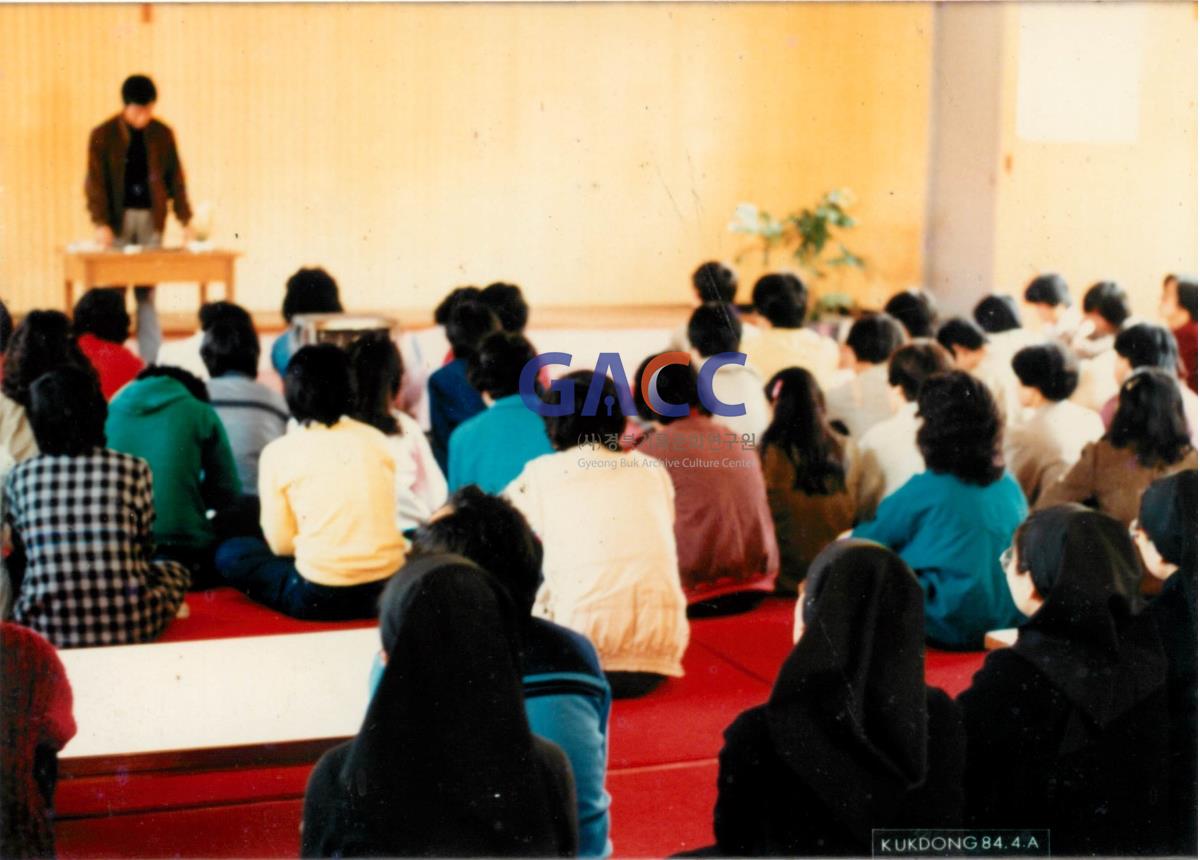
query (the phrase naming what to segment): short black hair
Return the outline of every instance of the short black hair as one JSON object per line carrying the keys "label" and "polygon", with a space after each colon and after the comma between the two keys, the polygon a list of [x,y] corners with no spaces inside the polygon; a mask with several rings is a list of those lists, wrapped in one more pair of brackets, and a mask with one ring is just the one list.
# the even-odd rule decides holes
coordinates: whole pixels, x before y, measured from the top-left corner
{"label": "short black hair", "polygon": [[874,364],[881,364],[887,361],[895,350],[902,346],[906,337],[905,331],[897,320],[886,314],[874,313],[863,316],[853,323],[847,337],[846,344],[854,354],[858,361]]}
{"label": "short black hair", "polygon": [[1123,288],[1113,281],[1103,281],[1095,284],[1086,291],[1083,300],[1084,313],[1096,313],[1113,327],[1119,329],[1131,314],[1127,296]]}
{"label": "short black hair", "polygon": [[1157,367],[1173,374],[1177,372],[1179,367],[1179,355],[1177,342],[1173,334],[1165,327],[1154,323],[1137,323],[1121,330],[1116,336],[1114,346],[1116,353],[1127,360],[1132,368]]}
{"label": "short black hair", "polygon": [[986,332],[992,334],[1023,328],[1018,305],[1015,300],[1009,295],[992,294],[981,299],[976,305],[973,312],[974,321]]}
{"label": "short black hair", "polygon": [[29,390],[33,382],[41,375],[60,366],[71,365],[95,374],[93,367],[80,349],[72,334],[70,320],[60,311],[36,310],[29,313],[15,329],[5,351],[3,379],[0,383],[0,391],[20,405],[28,407]]}
{"label": "short black hair", "polygon": [[284,374],[285,397],[290,411],[300,424],[315,422],[331,427],[343,416],[351,413],[353,384],[350,359],[345,351],[329,342],[301,347],[290,359]]}
{"label": "short black hair", "polygon": [[77,367],[62,366],[40,376],[30,388],[28,418],[41,455],[77,456],[106,445],[105,425],[107,417],[107,406],[96,375]]}
{"label": "short black hair", "polygon": [[141,74],[135,74],[126,78],[121,87],[122,100],[125,105],[136,105],[143,106],[151,104],[157,101],[157,91],[154,83],[149,77]]}
{"label": "short black hair", "polygon": [[715,302],[730,304],[734,302],[738,285],[738,275],[729,267],[718,261],[709,261],[698,266],[692,275],[692,283],[696,296],[703,302]]}
{"label": "short black hair", "polygon": [[1118,407],[1105,438],[1116,448],[1133,449],[1139,463],[1146,468],[1175,464],[1183,458],[1191,447],[1190,434],[1178,381],[1170,374],[1153,366],[1137,369],[1123,384],[1118,395]]}
{"label": "short black hair", "polygon": [[488,394],[493,400],[519,393],[521,374],[526,365],[536,357],[536,351],[530,342],[521,334],[507,331],[495,331],[484,337],[477,350],[468,360],[467,376],[469,382],[477,391]]}
{"label": "short black hair", "polygon": [[0,356],[5,352],[13,331],[13,320],[7,308],[2,299],[0,299]]}
{"label": "short black hair", "polygon": [[973,322],[963,317],[954,317],[939,325],[936,338],[939,344],[953,355],[955,345],[970,350],[978,350],[987,344],[988,339],[981,329]]}
{"label": "short black hair", "polygon": [[799,278],[789,273],[770,273],[760,277],[753,288],[752,299],[756,311],[770,322],[773,327],[782,328],[798,328],[803,325],[807,306],[807,288]]}
{"label": "short black hair", "polygon": [[353,406],[350,414],[356,420],[374,427],[389,436],[402,435],[403,430],[393,411],[393,404],[401,388],[404,372],[404,364],[398,347],[387,332],[374,331],[360,336],[351,343],[348,350],[353,379]]}
{"label": "short black hair", "polygon": [[726,352],[736,352],[739,348],[743,331],[743,326],[740,318],[728,302],[706,302],[694,310],[688,322],[688,338],[691,345],[703,358]]}
{"label": "short black hair", "polygon": [[454,308],[459,304],[466,301],[479,301],[481,293],[480,288],[473,286],[465,286],[454,289],[445,297],[434,310],[434,320],[435,324],[444,326],[448,324]]}
{"label": "short black hair", "polygon": [[[707,413],[700,404],[699,395],[698,376],[694,367],[689,363],[664,365],[658,372],[655,387],[660,398],[671,404],[680,404]],[[660,355],[656,354],[649,356],[641,362],[635,374],[633,395],[635,407],[640,417],[647,421],[656,421],[665,425],[680,419],[673,416],[661,415],[652,409],[650,405],[643,396],[642,389],[643,381],[649,364]]]}
{"label": "short black hair", "polygon": [[241,306],[231,302],[222,300],[203,304],[199,310],[198,317],[201,331],[206,331],[218,323],[225,322],[244,325],[254,331],[254,325],[251,315]]}
{"label": "short black hair", "polygon": [[[581,370],[566,374],[558,383],[570,389],[562,394],[564,401],[572,404],[571,413],[563,416],[544,416],[548,436],[555,451],[564,451],[582,444],[604,444],[614,449],[618,446],[609,443],[613,437],[619,438],[625,429],[626,419],[621,409],[615,385],[609,376],[603,380],[597,411],[593,416],[582,415],[587,392],[592,382],[594,372],[590,370]],[[548,402],[554,396],[552,391],[547,393]]]}
{"label": "short black hair", "polygon": [[479,300],[493,311],[505,331],[517,333],[522,333],[526,328],[529,317],[529,307],[519,286],[510,283],[496,282],[484,288],[479,294]]}
{"label": "short black hair", "polygon": [[900,387],[906,402],[917,402],[921,385],[930,376],[953,369],[952,359],[948,352],[935,341],[925,338],[913,341],[899,348],[891,357],[888,368],[888,385]]}
{"label": "short black hair", "polygon": [[1026,287],[1024,293],[1025,302],[1051,306],[1070,306],[1072,302],[1067,281],[1061,275],[1054,273],[1047,273],[1035,277]]}
{"label": "short black hair", "polygon": [[[1192,322],[1197,322],[1197,283],[1195,275],[1173,275],[1168,275],[1164,282],[1173,281],[1176,285],[1177,304],[1188,313]],[[4,348],[0,340],[0,352]]]}
{"label": "short black hair", "polygon": [[286,321],[290,323],[295,316],[303,314],[326,313],[341,313],[343,309],[336,280],[325,270],[319,267],[308,268],[304,267],[295,272],[287,281],[281,311]]}
{"label": "short black hair", "polygon": [[984,383],[966,372],[950,371],[927,377],[918,395],[918,413],[922,420],[917,436],[917,443],[928,469],[933,472],[951,474],[966,483],[988,486],[1003,475],[1004,465],[1001,454],[1002,422],[993,397]]}
{"label": "short black hair", "polygon": [[481,302],[467,300],[456,304],[445,327],[445,333],[456,359],[469,359],[474,354],[483,338],[490,333],[501,329],[499,321],[491,309]]}
{"label": "short black hair", "polygon": [[1057,402],[1068,399],[1077,388],[1079,380],[1079,368],[1075,358],[1063,345],[1053,342],[1024,347],[1014,355],[1011,364],[1015,374],[1022,385],[1036,389],[1048,400]]}
{"label": "short black hair", "polygon": [[413,552],[420,555],[457,554],[477,564],[498,580],[525,617],[531,613],[542,578],[542,547],[522,513],[505,498],[486,494],[477,485],[469,484],[456,491],[447,502],[452,511],[420,527],[414,537]]}
{"label": "short black hair", "polygon": [[91,334],[99,339],[122,345],[129,338],[131,319],[126,309],[123,290],[100,288],[91,288],[79,299],[73,310],[73,327],[75,335]]}
{"label": "short black hair", "polygon": [[885,305],[884,312],[901,322],[908,332],[910,338],[919,338],[932,337],[934,325],[938,316],[936,304],[930,294],[922,289],[908,289],[893,295]]}
{"label": "short black hair", "polygon": [[205,382],[190,372],[180,367],[169,365],[152,365],[145,367],[136,377],[137,381],[160,377],[171,379],[181,384],[193,398],[204,403],[209,403],[210,399]]}
{"label": "short black hair", "polygon": [[200,351],[201,358],[211,378],[217,378],[230,373],[238,373],[253,379],[257,377],[261,346],[257,335],[253,328],[243,323],[221,321],[204,330]]}

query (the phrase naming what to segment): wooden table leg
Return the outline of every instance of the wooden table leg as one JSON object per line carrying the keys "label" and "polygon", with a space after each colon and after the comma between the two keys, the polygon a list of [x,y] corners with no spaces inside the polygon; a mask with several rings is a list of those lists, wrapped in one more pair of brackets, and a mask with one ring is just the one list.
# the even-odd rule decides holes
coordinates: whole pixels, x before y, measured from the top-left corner
{"label": "wooden table leg", "polygon": [[72,282],[70,278],[66,278],[64,284],[64,311],[70,316],[73,307],[72,302]]}
{"label": "wooden table leg", "polygon": [[208,283],[203,281],[199,283],[200,305],[202,306],[208,302]]}
{"label": "wooden table leg", "polygon": [[225,282],[226,300],[231,303],[235,303],[235,288],[234,261],[230,258],[226,274]]}

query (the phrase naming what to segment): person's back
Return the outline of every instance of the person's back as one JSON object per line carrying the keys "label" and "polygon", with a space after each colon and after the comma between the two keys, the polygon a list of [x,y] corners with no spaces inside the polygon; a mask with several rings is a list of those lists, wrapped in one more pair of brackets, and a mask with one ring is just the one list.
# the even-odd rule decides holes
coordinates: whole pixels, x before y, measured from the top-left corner
{"label": "person's back", "polygon": [[212,406],[222,423],[235,459],[238,474],[243,490],[248,493],[257,494],[258,480],[258,464],[263,448],[286,432],[288,417],[287,406],[281,394],[250,378],[234,372],[215,378],[210,378],[207,383]]}
{"label": "person's back", "polygon": [[766,274],[755,283],[753,299],[757,313],[771,324],[745,345],[749,363],[766,381],[788,367],[801,367],[812,373],[823,387],[829,385],[837,370],[839,352],[835,342],[803,327],[807,306],[807,287],[792,274]]}
{"label": "person's back", "polygon": [[63,666],[50,643],[36,633],[17,624],[0,623],[0,676],[4,680],[0,693],[0,841],[5,857],[54,857],[53,807],[57,770],[57,753],[76,733],[71,689]]}
{"label": "person's back", "polygon": [[826,405],[829,418],[841,422],[847,429],[851,438],[858,440],[874,426],[892,416],[889,375],[889,360],[892,354],[904,344],[905,332],[899,323],[885,314],[869,314],[855,321],[848,333],[844,350],[853,365],[853,376],[845,382],[826,391]]}
{"label": "person's back", "polygon": [[486,406],[479,391],[472,385],[468,377],[468,363],[485,337],[500,328],[499,321],[491,310],[481,303],[468,300],[459,303],[451,312],[446,324],[446,333],[452,348],[453,359],[429,376],[428,385],[431,433],[430,440],[435,457],[444,472],[448,472],[450,434],[463,422],[484,410]]}
{"label": "person's back", "polygon": [[1033,413],[1028,420],[1007,430],[1005,443],[1006,461],[1011,472],[1022,488],[1032,506],[1079,458],[1085,446],[1096,441],[1103,435],[1104,429],[1098,415],[1068,400],[1047,404]]}
{"label": "person's back", "polygon": [[224,507],[235,500],[241,488],[228,439],[214,408],[196,398],[183,383],[171,376],[153,375],[139,379],[125,387],[111,403],[106,430],[111,448],[146,460],[152,472],[157,516],[154,529],[155,540],[162,546],[188,551],[202,551],[212,546],[216,536],[206,511]]}
{"label": "person's back", "polygon": [[770,590],[780,564],[762,470],[752,444],[733,438],[708,416],[697,414],[672,422],[644,438],[637,449],[661,463],[673,480],[675,504],[675,538],[680,576],[689,604],[743,591]]}

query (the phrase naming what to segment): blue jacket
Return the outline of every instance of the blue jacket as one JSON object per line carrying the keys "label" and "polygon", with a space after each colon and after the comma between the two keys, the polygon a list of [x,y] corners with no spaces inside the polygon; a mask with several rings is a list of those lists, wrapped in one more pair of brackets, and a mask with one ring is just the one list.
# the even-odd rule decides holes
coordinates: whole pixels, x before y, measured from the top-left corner
{"label": "blue jacket", "polygon": [[872,540],[895,550],[917,575],[925,595],[926,635],[939,644],[957,648],[982,648],[983,635],[990,630],[1014,627],[1026,620],[1013,603],[999,559],[1011,543],[1015,530],[1029,513],[1024,493],[1009,472],[986,487],[966,483],[953,476],[928,471],[915,476],[881,503],[873,521],[858,525],[852,536]]}
{"label": "blue jacket", "polygon": [[543,419],[525,405],[520,395],[512,395],[496,400],[491,407],[465,421],[451,433],[449,441],[449,488],[452,493],[466,484],[477,484],[485,493],[498,494],[519,475],[526,463],[544,454],[554,453],[546,431]]}
{"label": "blue jacket", "polygon": [[471,385],[467,378],[466,360],[456,359],[431,374],[428,381],[428,391],[431,427],[430,441],[434,456],[445,474],[448,470],[448,456],[449,438],[454,429],[471,417],[481,412],[486,408],[481,396]]}
{"label": "blue jacket", "polygon": [[[611,798],[605,788],[608,747],[607,734],[611,693],[594,648],[582,635],[546,620],[531,617],[524,631],[523,664],[523,685],[527,718],[532,732],[558,745],[567,755],[573,771],[577,797],[580,857],[607,857],[613,852],[609,838]],[[377,653],[371,670],[370,687],[373,694],[382,674],[383,667]]]}

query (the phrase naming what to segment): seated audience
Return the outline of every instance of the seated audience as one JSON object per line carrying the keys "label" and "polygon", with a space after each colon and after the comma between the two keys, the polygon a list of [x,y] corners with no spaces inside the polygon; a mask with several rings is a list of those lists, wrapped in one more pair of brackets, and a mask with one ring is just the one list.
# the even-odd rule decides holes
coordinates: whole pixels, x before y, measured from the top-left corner
{"label": "seated audience", "polygon": [[20,462],[37,454],[37,445],[26,412],[29,405],[29,391],[34,381],[48,371],[65,365],[83,368],[94,375],[94,370],[71,335],[70,323],[65,314],[57,311],[31,311],[13,333],[5,351],[3,378],[0,382],[0,448],[13,462]]}
{"label": "seated audience", "polygon": [[22,626],[5,621],[0,624],[0,699],[3,703],[0,713],[0,842],[5,858],[52,858],[56,856],[53,822],[54,797],[57,780],[57,754],[76,733],[71,687],[60,659],[51,645],[42,636]]}
{"label": "seated audience", "polygon": [[893,552],[862,541],[835,543],[815,559],[798,610],[798,641],[780,671],[767,703],[742,713],[726,731],[720,762],[714,831],[721,856],[871,856],[873,828],[960,827],[965,738],[960,714],[944,692],[925,685],[922,592],[910,569]]}
{"label": "seated audience", "polygon": [[222,423],[235,460],[237,472],[243,492],[257,495],[259,458],[264,447],[286,432],[288,419],[287,404],[279,393],[256,381],[261,347],[257,334],[248,322],[225,321],[215,324],[205,331],[200,352],[208,374],[207,389],[211,405]]}
{"label": "seated audience", "polygon": [[856,440],[873,426],[891,416],[892,412],[889,398],[888,361],[893,352],[905,343],[905,331],[898,322],[885,314],[869,314],[859,319],[851,326],[845,345],[852,362],[853,378],[843,384],[829,390],[825,397],[829,419],[838,421],[849,430],[849,435]]}
{"label": "seated audience", "polygon": [[182,368],[203,381],[208,379],[208,371],[201,352],[207,331],[221,323],[229,323],[255,331],[254,324],[250,315],[243,307],[224,300],[204,303],[198,311],[198,329],[187,338],[166,341],[161,346],[155,360],[155,364]]}
{"label": "seated audience", "polygon": [[468,362],[467,378],[472,387],[482,393],[487,409],[461,423],[451,434],[449,442],[449,484],[452,491],[474,483],[488,493],[500,493],[518,475],[529,461],[553,452],[543,419],[525,404],[520,393],[520,379],[523,368],[536,357],[535,349],[522,335],[502,331],[488,334]]}
{"label": "seated audience", "polygon": [[354,400],[350,415],[354,420],[373,427],[383,433],[394,460],[395,472],[395,507],[397,528],[403,533],[408,533],[427,521],[447,497],[447,484],[425,436],[417,422],[395,406],[405,371],[399,350],[390,337],[377,334],[362,336],[352,344],[349,350],[354,382]]}
{"label": "seated audience", "polygon": [[901,323],[908,333],[910,339],[933,337],[938,315],[936,304],[932,296],[925,289],[908,289],[893,295],[885,305],[884,312]]}
{"label": "seated audience", "polygon": [[135,381],[124,387],[110,404],[106,429],[109,444],[113,449],[145,460],[152,471],[156,517],[153,532],[160,556],[181,561],[192,573],[192,588],[209,587],[216,583],[212,558],[219,538],[208,511],[221,513],[240,503],[241,487],[234,456],[222,422],[213,409],[204,383],[180,368],[153,365],[142,371]]}
{"label": "seated audience", "polygon": [[523,334],[528,323],[530,310],[519,285],[502,282],[494,282],[480,291],[478,298],[480,302],[491,310],[498,320],[501,330],[509,333]]}
{"label": "seated audience", "polygon": [[[454,289],[442,299],[434,311],[434,321],[436,325],[441,327],[449,340],[446,330],[456,307],[467,302],[474,302],[482,304],[480,297],[483,290],[475,286],[462,286]],[[443,360],[442,364],[448,364],[455,359],[452,345]]]}
{"label": "seated audience", "polygon": [[1072,399],[1081,405],[1098,411],[1108,399],[1115,394],[1119,386],[1114,382],[1115,360],[1114,344],[1116,335],[1125,325],[1131,314],[1125,291],[1114,282],[1099,282],[1088,290],[1083,300],[1084,321],[1071,343],[1071,348],[1081,360],[1080,383]]}
{"label": "seated audience", "polygon": [[780,372],[768,385],[774,407],[774,417],[759,446],[769,508],[774,522],[779,554],[779,576],[775,586],[779,593],[794,594],[805,579],[810,563],[826,546],[855,524],[861,473],[856,443],[831,428],[826,414],[824,399],[812,375],[799,367]]}
{"label": "seated audience", "polygon": [[[1192,443],[1196,445],[1197,407],[1197,396],[1180,376],[1180,363],[1177,344],[1173,334],[1162,326],[1151,323],[1139,323],[1126,326],[1116,337],[1114,343],[1114,380],[1119,387],[1134,371],[1141,368],[1156,367],[1178,379],[1181,397]],[[1119,403],[1119,394],[1114,394],[1100,410],[1100,415],[1106,428],[1110,427]]]}
{"label": "seated audience", "polygon": [[1034,311],[1037,317],[1040,329],[1043,335],[1064,345],[1070,345],[1083,320],[1073,305],[1068,285],[1063,276],[1053,273],[1036,276],[1026,287],[1024,293],[1024,300]]}
{"label": "seated audience", "polygon": [[820,384],[829,384],[837,371],[839,358],[837,345],[833,340],[804,327],[807,309],[808,291],[799,278],[788,273],[775,273],[762,276],[754,285],[753,300],[756,313],[769,324],[746,347],[748,362],[764,379],[770,379],[781,370],[791,367],[802,367],[814,375]]}
{"label": "seated audience", "polygon": [[479,391],[472,386],[467,375],[468,362],[477,351],[482,340],[489,334],[500,329],[500,325],[494,313],[484,303],[466,300],[456,304],[446,324],[446,334],[453,352],[453,360],[429,376],[428,385],[431,431],[430,442],[437,461],[444,473],[448,471],[448,451],[450,434],[462,423],[486,408]]}
{"label": "seated audience", "polygon": [[600,858],[613,852],[608,833],[610,797],[605,788],[611,694],[593,646],[585,637],[559,625],[530,615],[541,581],[542,548],[521,514],[501,497],[486,495],[476,487],[466,486],[449,499],[448,508],[418,532],[413,548],[414,555],[459,555],[487,569],[507,591],[517,615],[522,643],[520,662],[526,714],[533,733],[561,747],[569,759],[575,782],[579,829],[579,856]]}
{"label": "seated audience", "polygon": [[189,581],[188,569],[173,560],[153,561],[155,509],[150,468],[144,461],[105,447],[106,406],[93,370],[67,366],[45,373],[30,389],[29,417],[41,453],[15,466],[5,486],[5,518],[14,539],[24,550],[25,566],[15,594],[13,620],[36,631],[61,648],[139,643],[154,639],[176,615]]}
{"label": "seated audience", "polygon": [[1013,358],[1011,364],[1019,383],[1018,395],[1021,405],[1030,414],[1026,420],[1008,429],[1005,436],[1005,460],[1010,471],[1021,486],[1030,504],[1036,504],[1041,494],[1051,486],[1078,460],[1085,445],[1095,442],[1104,435],[1104,427],[1097,414],[1068,400],[1078,383],[1078,367],[1076,359],[1061,343],[1057,341],[1023,348]]}
{"label": "seated audience", "polygon": [[953,317],[940,324],[937,333],[937,341],[953,356],[956,369],[969,373],[987,385],[1005,422],[1019,420],[1021,411],[1017,399],[1015,378],[1010,366],[1005,367],[997,354],[992,351],[991,339],[975,322],[961,317]]}
{"label": "seated audience", "polygon": [[[691,365],[673,364],[664,367],[648,380],[647,367],[658,356],[651,356],[642,363],[635,379],[635,401],[640,415],[654,427],[637,445],[637,450],[662,464],[674,485],[674,527],[679,575],[687,601],[703,613],[745,610],[756,604],[764,592],[770,592],[779,568],[779,555],[763,476],[753,444],[743,442],[717,424],[700,404],[696,371]],[[683,416],[659,415],[644,399],[643,390],[651,384],[666,403],[687,408]]]}
{"label": "seated audience", "polygon": [[1175,337],[1187,384],[1193,392],[1197,392],[1197,284],[1194,277],[1185,277],[1172,274],[1164,279],[1162,297],[1159,309],[1160,316],[1167,324]]}
{"label": "seated audience", "polygon": [[998,559],[1027,512],[1027,503],[1019,485],[1004,469],[1001,456],[1002,426],[997,408],[986,386],[965,372],[953,371],[926,378],[918,396],[920,424],[917,439],[927,470],[911,479],[898,491],[882,501],[873,520],[855,527],[854,536],[875,541],[895,550],[916,573],[925,592],[925,617],[928,639],[941,648],[979,649],[987,631],[1015,626],[1022,620],[1006,587]]}
{"label": "seated audience", "polygon": [[[743,404],[746,414],[738,416],[713,416],[714,421],[739,434],[749,434],[755,439],[765,430],[770,421],[770,410],[764,391],[764,380],[750,364],[731,364],[722,365],[716,372],[711,383],[713,394],[722,404]],[[706,302],[693,311],[686,328],[684,351],[690,346],[696,368],[701,369],[708,358],[723,353],[735,353],[741,350],[748,324],[744,322],[729,303]]]}
{"label": "seated audience", "polygon": [[304,801],[301,840],[302,857],[431,856],[574,856],[579,845],[571,764],[559,747],[532,734],[524,711],[521,686],[519,629],[511,601],[497,581],[459,556],[432,556],[413,562],[385,589],[380,602],[380,632],[387,662],[357,736],[323,754],[310,775]]}
{"label": "seated audience", "polygon": [[1019,307],[1015,299],[1010,296],[1002,294],[991,294],[978,301],[973,310],[973,319],[980,328],[988,334],[993,350],[999,352],[1004,360],[1011,360],[1012,355],[1025,346],[1040,342],[1042,338],[1031,332],[1027,332],[1023,327]]}
{"label": "seated audience", "polygon": [[1139,574],[1135,551],[1125,527],[1109,517],[1073,504],[1037,512],[1022,525],[1005,555],[1006,578],[1014,600],[1030,618],[1019,630],[1015,645],[992,653],[959,700],[967,732],[966,794],[970,826],[988,829],[1046,827],[1054,854],[1120,856],[1163,853],[1170,842],[1168,720],[1165,663],[1158,635],[1149,619],[1135,617]]}
{"label": "seated audience", "polygon": [[307,268],[302,267],[287,280],[281,311],[288,328],[272,343],[271,356],[272,365],[280,377],[284,376],[291,357],[300,347],[297,330],[293,324],[294,318],[299,315],[325,313],[342,313],[343,309],[336,280],[321,267]]}
{"label": "seated audience", "polygon": [[[740,339],[750,342],[757,336],[759,329],[751,323],[741,318],[735,303],[738,284],[738,275],[730,266],[718,261],[708,261],[695,268],[691,277],[695,306],[699,307],[710,303],[726,307],[730,315],[738,319],[741,325]],[[672,333],[667,351],[687,351],[689,347],[689,324],[683,324]]]}
{"label": "seated audience", "polygon": [[372,617],[385,583],[403,564],[407,545],[396,525],[395,462],[384,434],[351,418],[353,382],[350,358],[332,343],[302,347],[290,360],[284,380],[288,408],[299,426],[265,447],[258,466],[263,539],[238,536],[222,543],[216,554],[216,568],[226,582],[261,603],[298,619],[335,620]]}
{"label": "seated audience", "polygon": [[131,321],[125,306],[124,291],[120,289],[94,288],[83,295],[76,304],[73,313],[73,329],[79,347],[98,374],[102,393],[108,401],[123,386],[134,379],[145,366],[143,360],[123,345],[129,338]]}
{"label": "seated audience", "polygon": [[1139,517],[1131,530],[1143,562],[1151,575],[1166,582],[1147,610],[1157,627],[1166,655],[1171,741],[1171,820],[1173,836],[1172,853],[1188,856],[1197,853],[1196,809],[1197,805],[1197,471],[1190,470],[1156,481],[1142,496]]}
{"label": "seated audience", "polygon": [[1087,503],[1127,525],[1135,519],[1142,493],[1154,481],[1180,471],[1197,468],[1197,452],[1190,442],[1177,380],[1156,367],[1135,371],[1121,387],[1119,405],[1110,428],[1100,440],[1085,446],[1077,463],[1040,496],[1037,508],[1042,509],[1069,502]]}
{"label": "seated audience", "polygon": [[859,502],[859,517],[864,520],[872,517],[880,501],[900,489],[909,479],[925,470],[925,462],[917,444],[917,432],[920,426],[917,401],[920,388],[926,378],[934,374],[952,369],[952,358],[937,342],[927,339],[920,339],[902,347],[894,353],[888,363],[888,377],[894,414],[868,430],[858,442],[861,462],[862,480]]}
{"label": "seated audience", "polygon": [[569,414],[545,418],[547,433],[556,452],[530,461],[504,493],[544,543],[544,579],[534,613],[588,636],[596,648],[616,698],[647,694],[668,677],[683,676],[682,659],[689,637],[685,597],[680,583],[674,531],[674,489],[670,478],[654,460],[637,451],[622,452],[595,441],[620,437],[626,425],[612,380],[606,378],[598,392],[600,405],[593,415],[584,415],[587,392],[593,380],[592,371],[576,371],[555,382],[550,401],[571,407]]}

